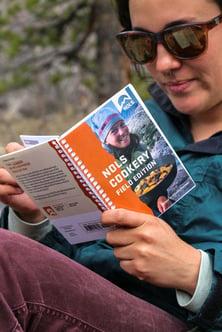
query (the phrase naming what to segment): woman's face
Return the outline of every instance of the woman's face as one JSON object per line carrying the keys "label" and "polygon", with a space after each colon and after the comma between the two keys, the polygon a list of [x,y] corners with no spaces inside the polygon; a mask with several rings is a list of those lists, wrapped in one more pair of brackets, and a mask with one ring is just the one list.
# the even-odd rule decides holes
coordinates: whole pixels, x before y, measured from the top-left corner
{"label": "woman's face", "polygon": [[130,135],[129,130],[124,121],[122,120],[120,120],[113,125],[106,138],[105,143],[106,144],[108,144],[118,148],[123,148],[127,147],[130,143]]}
{"label": "woman's face", "polygon": [[[176,108],[181,112],[189,115],[204,114],[208,116],[214,111],[217,112],[219,107],[221,115],[222,106],[222,24],[220,24],[208,32],[208,48],[204,53],[195,59],[189,60],[179,60],[173,57],[164,47],[160,42],[157,46],[157,57],[153,62],[146,64],[148,70],[156,81],[169,97]],[[208,21],[221,13],[217,4],[212,0],[167,0],[129,0],[131,20],[133,28],[141,28],[156,33],[167,27],[178,24],[200,22]]]}

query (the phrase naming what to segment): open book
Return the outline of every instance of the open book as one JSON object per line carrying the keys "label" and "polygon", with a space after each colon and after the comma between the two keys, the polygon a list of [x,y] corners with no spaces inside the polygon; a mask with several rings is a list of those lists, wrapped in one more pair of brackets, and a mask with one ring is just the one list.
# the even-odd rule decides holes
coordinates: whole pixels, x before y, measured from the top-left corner
{"label": "open book", "polygon": [[21,187],[51,221],[69,242],[73,244],[103,238],[109,228],[101,226],[100,219],[102,211],[120,207],[158,216],[189,192],[195,185],[192,179],[162,132],[131,84],[121,90],[85,118],[59,137],[48,137],[40,143],[36,137],[23,137],[25,145],[32,145],[23,149],[0,157],[0,162],[16,180]]}

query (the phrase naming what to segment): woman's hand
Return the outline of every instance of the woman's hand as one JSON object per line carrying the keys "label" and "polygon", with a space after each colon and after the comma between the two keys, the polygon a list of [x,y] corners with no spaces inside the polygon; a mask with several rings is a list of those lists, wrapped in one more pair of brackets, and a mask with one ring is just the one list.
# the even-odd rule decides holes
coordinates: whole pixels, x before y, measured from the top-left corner
{"label": "woman's hand", "polygon": [[[39,222],[45,218],[45,217],[29,197],[22,190],[10,174],[4,168],[0,166],[0,201],[4,204],[10,206],[19,216],[23,220],[31,223],[35,223]],[[6,147],[6,153],[8,153],[25,148],[18,143],[9,143]]]}
{"label": "woman's hand", "polygon": [[156,217],[149,215],[121,209],[105,211],[102,216],[102,221],[103,225],[116,225],[116,229],[109,231],[106,238],[108,243],[114,247],[114,254],[120,261],[120,265],[124,270],[140,279],[161,287],[170,287],[179,289],[187,292],[193,295],[197,283],[199,271],[201,256],[199,251],[180,239],[170,226],[162,220]]}

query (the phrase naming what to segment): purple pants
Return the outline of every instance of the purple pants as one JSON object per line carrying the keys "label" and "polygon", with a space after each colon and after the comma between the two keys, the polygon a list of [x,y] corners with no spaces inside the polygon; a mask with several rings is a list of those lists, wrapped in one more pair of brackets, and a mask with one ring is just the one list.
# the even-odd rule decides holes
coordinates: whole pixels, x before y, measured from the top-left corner
{"label": "purple pants", "polygon": [[23,331],[38,332],[60,332],[83,331],[87,332],[94,331],[126,332],[135,331],[175,332],[186,331],[187,327],[184,323],[165,312],[127,293],[96,274],[59,253],[36,242],[17,234],[1,229],[0,236],[0,332],[19,332]]}

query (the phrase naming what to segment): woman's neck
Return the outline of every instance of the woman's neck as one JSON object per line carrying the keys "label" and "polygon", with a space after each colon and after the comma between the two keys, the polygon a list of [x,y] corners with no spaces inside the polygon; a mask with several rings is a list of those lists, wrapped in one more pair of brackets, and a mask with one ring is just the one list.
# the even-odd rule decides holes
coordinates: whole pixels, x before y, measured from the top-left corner
{"label": "woman's neck", "polygon": [[209,114],[194,115],[190,116],[190,129],[195,143],[196,142],[197,142],[208,138],[216,133],[220,131],[222,131],[222,112],[212,112],[210,117],[209,118]]}

